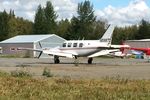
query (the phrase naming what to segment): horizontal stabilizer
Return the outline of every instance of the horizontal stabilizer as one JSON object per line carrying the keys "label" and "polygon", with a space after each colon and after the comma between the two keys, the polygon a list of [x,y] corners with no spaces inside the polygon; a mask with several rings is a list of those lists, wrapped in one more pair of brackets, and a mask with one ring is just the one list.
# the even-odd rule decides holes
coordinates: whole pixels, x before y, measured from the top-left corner
{"label": "horizontal stabilizer", "polygon": [[128,45],[111,45],[111,48],[118,48],[116,49],[123,48],[127,48],[127,49],[131,47]]}

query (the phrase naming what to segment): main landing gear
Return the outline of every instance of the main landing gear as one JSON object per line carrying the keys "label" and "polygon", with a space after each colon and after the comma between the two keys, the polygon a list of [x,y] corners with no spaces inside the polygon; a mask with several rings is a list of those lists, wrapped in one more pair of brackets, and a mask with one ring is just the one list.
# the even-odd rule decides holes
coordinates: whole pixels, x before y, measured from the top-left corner
{"label": "main landing gear", "polygon": [[88,64],[92,64],[93,58],[88,58]]}
{"label": "main landing gear", "polygon": [[[88,64],[92,64],[93,58],[88,58]],[[77,56],[75,56],[75,60],[74,63],[77,64],[79,63],[77,59]]]}
{"label": "main landing gear", "polygon": [[56,64],[60,63],[59,57],[55,55],[54,58],[54,63]]}
{"label": "main landing gear", "polygon": [[[54,62],[55,64],[59,64],[60,63],[59,56],[56,56],[55,54],[54,58]],[[92,64],[93,58],[88,58],[88,64]],[[75,64],[78,64],[77,56],[75,56]]]}
{"label": "main landing gear", "polygon": [[74,63],[76,66],[80,63],[79,62],[76,55],[75,57],[74,55]]}

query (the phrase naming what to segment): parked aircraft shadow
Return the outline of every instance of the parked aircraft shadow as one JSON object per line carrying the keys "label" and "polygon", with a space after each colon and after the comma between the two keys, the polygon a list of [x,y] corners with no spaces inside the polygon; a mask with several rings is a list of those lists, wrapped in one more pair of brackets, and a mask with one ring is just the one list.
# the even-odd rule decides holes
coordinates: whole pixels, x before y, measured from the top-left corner
{"label": "parked aircraft shadow", "polygon": [[102,64],[100,63],[94,63],[90,64],[86,63],[79,63],[67,62],[63,62],[56,64],[52,62],[48,63],[50,62],[33,62],[35,63],[31,62],[33,63],[24,63],[27,64],[51,64],[56,65],[67,64],[71,65],[72,64],[79,64],[83,65],[84,64],[89,65]]}
{"label": "parked aircraft shadow", "polygon": [[23,63],[23,65],[30,65],[27,67],[32,67],[33,64],[33,66],[36,65],[36,66],[40,65],[38,66],[47,65],[45,66],[50,65],[57,65],[61,67],[61,65],[69,65],[78,66],[82,66],[83,65],[87,67],[91,67],[95,65],[96,66],[121,66],[119,65],[114,64],[102,63],[95,63],[89,64],[85,62],[86,63],[82,62],[81,62],[77,64],[76,64],[72,62],[62,62],[58,64],[56,64],[52,62],[33,62],[31,63]]}

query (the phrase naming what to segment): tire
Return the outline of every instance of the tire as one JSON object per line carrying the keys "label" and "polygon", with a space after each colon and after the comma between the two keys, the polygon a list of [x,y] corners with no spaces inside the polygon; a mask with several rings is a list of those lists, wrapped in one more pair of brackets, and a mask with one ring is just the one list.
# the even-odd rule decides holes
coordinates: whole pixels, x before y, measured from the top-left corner
{"label": "tire", "polygon": [[58,56],[54,56],[54,63],[56,64],[60,63],[59,57]]}
{"label": "tire", "polygon": [[60,63],[60,60],[59,59],[55,59],[54,62],[56,64]]}
{"label": "tire", "polygon": [[88,64],[92,64],[93,58],[89,58],[88,60]]}

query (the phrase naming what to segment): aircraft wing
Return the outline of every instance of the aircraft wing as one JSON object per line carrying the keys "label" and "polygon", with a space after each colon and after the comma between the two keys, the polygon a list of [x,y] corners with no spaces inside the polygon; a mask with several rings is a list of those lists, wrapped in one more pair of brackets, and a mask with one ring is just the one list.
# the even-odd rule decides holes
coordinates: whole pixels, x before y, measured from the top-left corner
{"label": "aircraft wing", "polygon": [[54,49],[50,50],[43,50],[43,53],[50,55],[53,55],[51,56],[55,55],[63,57],[72,58],[74,58],[75,54],[76,55],[78,54],[71,52],[73,53],[68,52],[64,52],[58,49],[56,50],[57,49],[53,50]]}
{"label": "aircraft wing", "polygon": [[111,50],[102,50],[93,54],[87,57],[91,58],[92,57],[96,57],[106,55],[110,54],[110,53],[119,51],[119,49],[115,49]]}
{"label": "aircraft wing", "polygon": [[33,51],[42,52],[43,50],[42,49],[38,49],[26,48],[17,48],[17,50],[28,50]]}
{"label": "aircraft wing", "polygon": [[64,52],[60,50],[57,48],[45,49],[47,48],[43,49],[39,49],[25,48],[18,48],[18,50],[27,50],[41,52],[40,56],[39,54],[39,58],[43,52],[45,54],[52,55],[53,56],[54,55],[63,57],[74,58],[75,54],[76,56],[77,54],[73,52]]}

